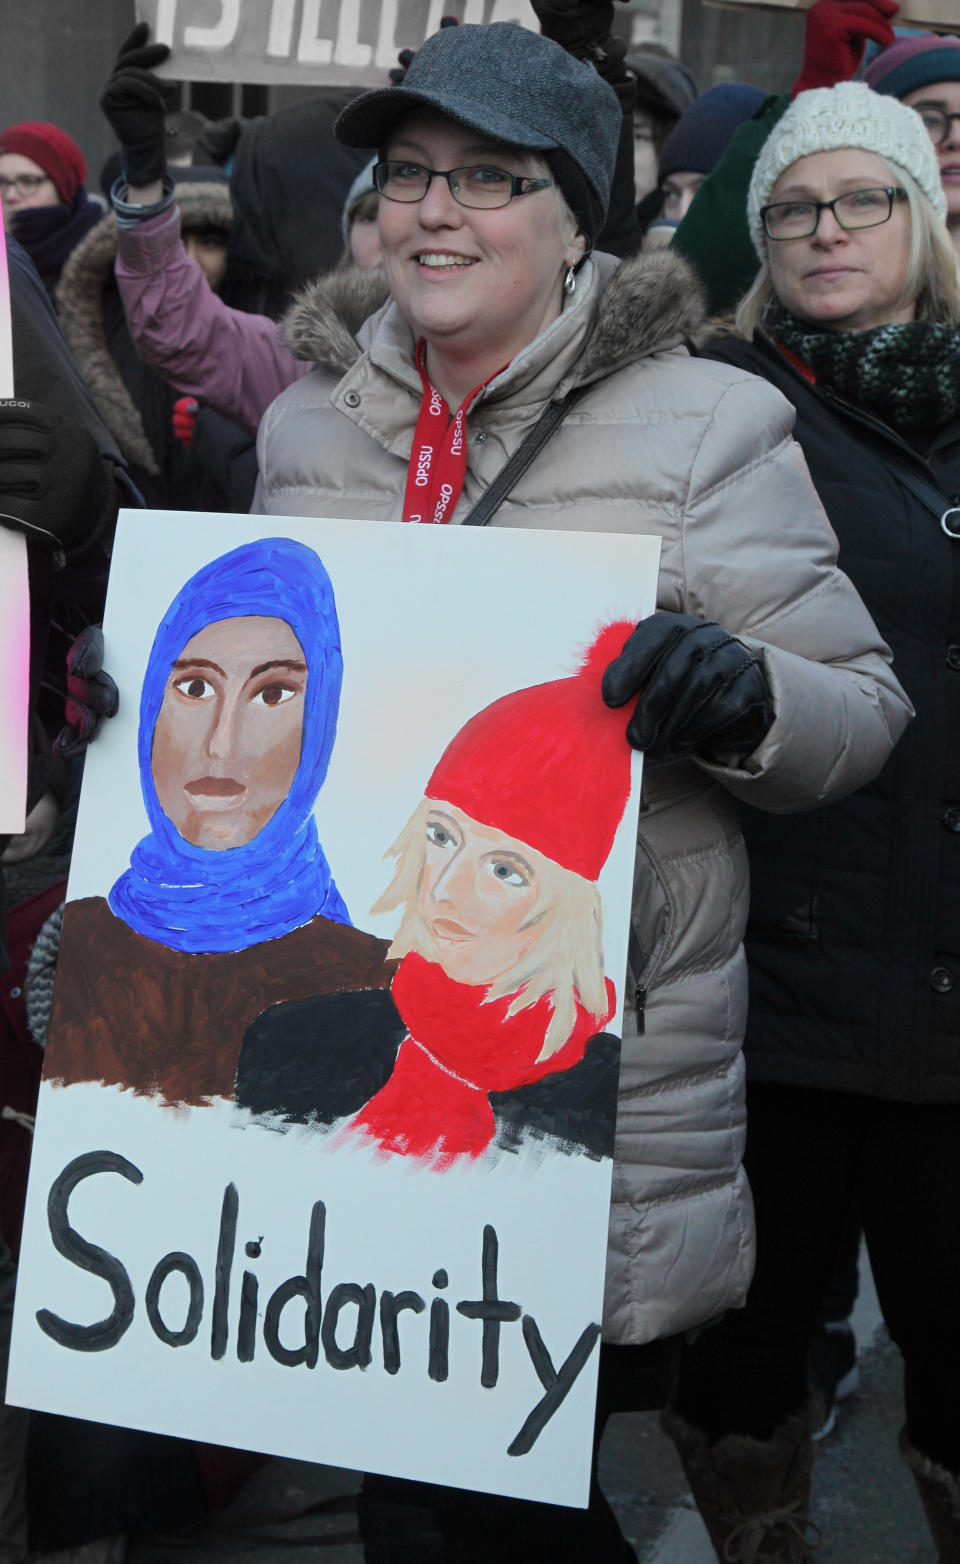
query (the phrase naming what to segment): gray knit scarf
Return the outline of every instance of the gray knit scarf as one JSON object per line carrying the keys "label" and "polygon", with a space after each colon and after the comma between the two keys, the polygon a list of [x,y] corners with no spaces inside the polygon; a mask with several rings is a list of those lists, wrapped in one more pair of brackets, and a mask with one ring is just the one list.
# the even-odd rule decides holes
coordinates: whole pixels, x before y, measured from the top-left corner
{"label": "gray knit scarf", "polygon": [[960,332],[952,326],[926,321],[891,324],[863,331],[821,331],[796,318],[776,301],[767,312],[763,326],[774,339],[812,369],[818,381],[852,404],[878,416],[895,430],[910,435],[927,430],[932,433],[947,424],[960,410]]}

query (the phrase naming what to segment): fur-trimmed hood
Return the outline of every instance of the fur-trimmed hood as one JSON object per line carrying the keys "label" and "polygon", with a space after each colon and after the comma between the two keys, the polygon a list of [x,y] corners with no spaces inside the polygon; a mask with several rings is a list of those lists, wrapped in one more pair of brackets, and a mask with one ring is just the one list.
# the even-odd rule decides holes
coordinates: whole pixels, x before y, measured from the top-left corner
{"label": "fur-trimmed hood", "polygon": [[[103,420],[126,458],[156,477],[160,470],[140,413],[111,354],[105,330],[103,292],[112,275],[117,252],[117,227],[115,214],[109,212],[72,252],[63,270],[57,294],[57,309],[64,336]],[[176,194],[184,230],[207,226],[229,230],[232,222],[232,207],[227,184],[200,182],[178,184]]]}
{"label": "fur-trimmed hood", "polygon": [[[681,257],[663,249],[617,265],[603,290],[595,326],[577,372],[577,383],[585,383],[699,334],[706,316],[703,290],[691,266]],[[364,351],[358,335],[364,322],[386,304],[388,297],[383,271],[363,272],[348,268],[317,279],[302,290],[283,321],[283,338],[295,356],[340,376],[346,374]],[[598,257],[612,267],[611,257]]]}

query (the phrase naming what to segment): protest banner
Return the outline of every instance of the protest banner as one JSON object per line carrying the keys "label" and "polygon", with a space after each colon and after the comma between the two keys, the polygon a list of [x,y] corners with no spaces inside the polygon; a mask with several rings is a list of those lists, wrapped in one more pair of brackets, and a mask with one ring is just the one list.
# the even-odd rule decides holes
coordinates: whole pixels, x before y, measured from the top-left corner
{"label": "protest banner", "polygon": [[539,30],[539,23],[528,0],[136,0],[136,19],[148,22],[156,39],[171,46],[172,54],[159,73],[181,80],[246,82],[298,86],[385,86],[400,49],[416,49],[438,28],[443,15],[455,15],[465,23],[511,22]]}
{"label": "protest banner", "polygon": [[[29,592],[26,543],[23,534],[0,522],[0,664],[5,670],[0,692],[0,834],[18,834],[24,831],[26,807],[29,679]],[[2,216],[0,205],[0,401],[14,398],[13,349],[8,266]]]}
{"label": "protest banner", "polygon": [[123,677],[120,711],[87,755],[31,1170],[7,1395],[13,1403],[222,1444],[569,1505],[587,1505],[640,766],[625,739],[625,715],[603,705],[599,677],[637,619],[655,608],[658,538],[134,512],[121,514],[105,619],[105,664]]}
{"label": "protest banner", "polygon": [[[898,10],[891,21],[895,26],[934,30],[941,33],[960,33],[960,0],[902,0]],[[714,9],[748,12],[806,12],[813,0],[704,0],[704,4]]]}

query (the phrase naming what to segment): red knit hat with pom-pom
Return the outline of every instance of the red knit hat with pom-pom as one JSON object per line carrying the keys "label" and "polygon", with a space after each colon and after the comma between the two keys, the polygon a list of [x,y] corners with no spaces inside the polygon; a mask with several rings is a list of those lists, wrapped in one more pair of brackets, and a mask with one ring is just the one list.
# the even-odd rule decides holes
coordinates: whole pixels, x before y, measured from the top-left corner
{"label": "red knit hat with pom-pom", "polygon": [[601,683],[605,668],[620,652],[635,627],[633,621],[607,625],[594,639],[578,672],[573,676],[509,693],[471,718],[447,746],[426,787],[426,797],[454,805],[478,823],[498,829],[588,880],[596,881],[608,856],[630,794],[632,750],[626,738],[624,713],[609,709],[602,700]]}
{"label": "red knit hat with pom-pom", "polygon": [[63,130],[51,123],[26,121],[10,126],[0,134],[0,154],[18,154],[33,161],[52,179],[61,198],[67,205],[71,205],[87,174],[87,168],[82,152],[74,140]]}

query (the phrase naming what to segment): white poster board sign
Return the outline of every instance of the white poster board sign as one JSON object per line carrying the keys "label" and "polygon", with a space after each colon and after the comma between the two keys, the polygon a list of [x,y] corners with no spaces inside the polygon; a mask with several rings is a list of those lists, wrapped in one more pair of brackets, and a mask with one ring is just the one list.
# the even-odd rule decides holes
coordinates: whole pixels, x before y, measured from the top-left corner
{"label": "white poster board sign", "polygon": [[[29,599],[26,542],[24,536],[0,523],[0,664],[5,671],[0,690],[0,834],[18,834],[24,830],[27,786],[27,721],[29,690]],[[8,265],[0,206],[0,400],[14,397],[13,354]]]}
{"label": "white poster board sign", "polygon": [[122,678],[120,708],[87,757],[28,1194],[8,1395],[17,1404],[294,1457],[572,1505],[587,1504],[640,767],[625,740],[625,715],[602,705],[599,674],[635,621],[655,608],[658,538],[133,512],[120,515],[105,621],[105,664]]}
{"label": "white poster board sign", "polygon": [[136,0],[136,19],[148,22],[155,40],[169,44],[173,52],[159,73],[181,80],[234,81],[302,86],[387,87],[389,70],[396,65],[400,49],[416,49],[439,28],[441,17],[451,14],[468,23],[511,22],[539,31],[539,23],[528,0]]}

